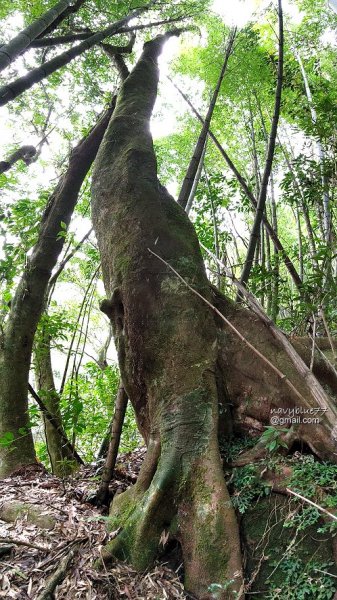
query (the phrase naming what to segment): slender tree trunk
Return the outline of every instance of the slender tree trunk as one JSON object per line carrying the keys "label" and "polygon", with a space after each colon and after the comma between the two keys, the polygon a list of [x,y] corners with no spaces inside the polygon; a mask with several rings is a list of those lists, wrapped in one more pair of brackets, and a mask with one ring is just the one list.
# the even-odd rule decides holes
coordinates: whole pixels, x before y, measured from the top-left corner
{"label": "slender tree trunk", "polygon": [[[280,268],[279,251],[275,247],[274,252],[273,263],[274,261],[273,270],[272,299],[271,308],[271,316],[272,320],[276,323],[277,318],[279,311],[279,299],[280,277]],[[271,202],[272,224],[273,229],[278,236],[278,223],[277,206],[276,202],[274,180],[273,171],[271,171],[270,184]]]}
{"label": "slender tree trunk", "polygon": [[53,474],[60,477],[68,476],[75,469],[78,464],[69,446],[65,444],[60,407],[60,398],[56,390],[52,366],[51,358],[50,337],[48,331],[44,330],[36,341],[34,355],[36,385],[39,397],[42,399],[48,412],[52,415],[58,428],[43,414],[45,434],[47,449]]}
{"label": "slender tree trunk", "polygon": [[[323,222],[324,238],[327,244],[330,244],[331,230],[331,223],[330,202],[328,188],[328,182],[325,173],[325,152],[320,139],[316,140],[317,149],[321,172],[323,192]],[[311,114],[312,123],[315,127],[317,123],[317,114],[313,103],[313,99],[308,79],[301,57],[298,51],[294,49],[295,56],[299,64],[305,88],[307,98]]]}
{"label": "slender tree trunk", "polygon": [[199,165],[201,160],[214,110],[220,90],[223,79],[225,75],[230,55],[231,55],[236,35],[236,28],[233,28],[230,33],[225,55],[224,62],[219,77],[218,81],[211,100],[195,149],[185,176],[178,199],[178,202],[185,210],[187,205],[198,170]]}
{"label": "slender tree trunk", "polygon": [[267,297],[266,304],[266,311],[269,316],[271,315],[271,311],[273,298],[273,291],[274,273],[272,267],[271,247],[270,240],[269,236],[267,231],[265,231],[266,247],[266,267],[268,275],[268,281],[266,287],[266,293]]}
{"label": "slender tree trunk", "polygon": [[[97,158],[93,175],[93,220],[101,255],[104,282],[108,298],[101,307],[111,319],[117,346],[122,379],[127,393],[135,409],[138,425],[147,443],[148,451],[136,485],[114,499],[111,511],[111,527],[122,527],[120,534],[103,550],[102,559],[106,563],[112,555],[128,560],[139,570],[146,569],[155,557],[163,531],[170,531],[181,543],[184,559],[186,588],[200,599],[228,599],[236,590],[238,599],[242,597],[242,571],[238,527],[224,481],[218,445],[217,339],[214,318],[204,303],[190,294],[147,249],[153,248],[182,272],[202,294],[209,295],[209,287],[196,234],[186,214],[157,180],[157,168],[149,122],[157,93],[158,75],[157,58],[169,33],[145,44],[142,56],[121,88],[114,117],[111,122]],[[212,592],[210,586],[217,582],[221,591]]]}
{"label": "slender tree trunk", "polygon": [[199,183],[201,176],[205,158],[207,147],[207,139],[206,139],[200,159],[198,167],[193,184],[187,203],[185,210],[188,215],[189,215],[191,209],[193,204]]}
{"label": "slender tree trunk", "polygon": [[283,22],[282,1],[278,0],[279,36],[278,72],[274,111],[269,141],[265,167],[261,182],[261,187],[257,205],[255,218],[251,234],[245,262],[241,276],[241,283],[245,286],[248,281],[253,262],[256,246],[258,241],[265,208],[268,186],[273,163],[281,104],[281,100],[283,80],[283,61],[284,45]]}
{"label": "slender tree trunk", "polygon": [[265,304],[266,282],[265,272],[266,274],[266,254],[265,233],[263,224],[261,222],[261,231],[260,238],[261,242],[260,255],[260,261],[262,276],[261,281],[262,285],[261,286],[262,288],[260,294],[261,299],[261,303],[264,308]]}
{"label": "slender tree trunk", "polygon": [[61,178],[52,195],[44,212],[38,240],[16,290],[8,317],[0,337],[0,438],[9,435],[12,440],[10,447],[0,447],[0,477],[5,476],[20,466],[35,462],[35,454],[32,436],[28,421],[28,405],[27,392],[33,342],[38,322],[45,306],[45,298],[49,280],[63,246],[65,237],[59,235],[62,221],[68,226],[82,184],[94,159],[113,110],[109,108],[91,131],[71,153],[68,169]]}
{"label": "slender tree trunk", "polygon": [[[272,226],[264,214],[262,219],[275,247],[279,252],[290,275],[296,287],[301,294],[302,292],[302,282],[294,265],[284,248],[279,238],[274,231]],[[254,208],[257,209],[257,201],[254,195],[249,188],[244,178],[240,173],[227,153],[211,130],[208,130],[208,136],[210,137],[220,153],[238,181],[242,189]],[[199,112],[195,108],[189,99],[176,84],[172,82],[174,86],[184,99],[200,122],[203,123],[203,119]]]}
{"label": "slender tree trunk", "polygon": [[114,413],[111,427],[110,438],[106,460],[103,470],[102,477],[97,494],[96,501],[98,505],[108,504],[109,496],[109,485],[112,478],[118,453],[124,420],[128,401],[128,397],[122,384],[120,386],[117,394]]}
{"label": "slender tree trunk", "polygon": [[[204,172],[208,189],[209,194],[209,198],[211,205],[212,218],[213,222],[214,244],[215,255],[218,260],[220,259],[220,251],[218,230],[218,226],[216,216],[216,211],[213,197],[213,193],[209,179],[208,175],[204,166]],[[220,290],[221,281],[219,264],[217,261],[215,265],[217,273],[217,288]]]}
{"label": "slender tree trunk", "polygon": [[316,256],[317,252],[316,243],[313,231],[310,220],[310,216],[309,212],[303,192],[299,181],[295,171],[290,161],[288,153],[285,148],[283,144],[280,144],[286,163],[287,167],[293,178],[294,186],[297,191],[299,195],[299,204],[303,214],[312,255],[312,258],[316,267],[318,267],[317,259]]}
{"label": "slender tree trunk", "polygon": [[[117,33],[131,20],[141,14],[153,4],[156,0],[151,0],[151,2],[146,6],[133,11],[130,14],[114,23],[104,30],[93,35],[79,44],[52,59],[41,66],[31,70],[28,74],[0,88],[0,106],[6,105],[10,101],[14,99],[30,88],[36,83],[41,81],[56,71],[70,63],[73,59],[79,56],[89,49],[103,41],[104,39]],[[122,53],[123,48],[118,48],[116,52]]]}
{"label": "slender tree trunk", "polygon": [[99,351],[98,355],[97,362],[102,371],[106,369],[108,365],[107,360],[107,353],[109,349],[113,335],[112,329],[110,325],[106,339],[102,345],[102,346]]}
{"label": "slender tree trunk", "polygon": [[304,262],[303,251],[302,234],[302,230],[300,218],[300,215],[298,207],[295,207],[295,218],[297,227],[298,241],[298,251],[299,267],[299,271],[302,281],[304,281]]}
{"label": "slender tree trunk", "polygon": [[31,43],[36,38],[42,33],[57,19],[68,9],[72,1],[73,0],[61,0],[39,18],[34,21],[33,23],[23,30],[9,42],[1,47],[0,48],[0,72],[12,63]]}

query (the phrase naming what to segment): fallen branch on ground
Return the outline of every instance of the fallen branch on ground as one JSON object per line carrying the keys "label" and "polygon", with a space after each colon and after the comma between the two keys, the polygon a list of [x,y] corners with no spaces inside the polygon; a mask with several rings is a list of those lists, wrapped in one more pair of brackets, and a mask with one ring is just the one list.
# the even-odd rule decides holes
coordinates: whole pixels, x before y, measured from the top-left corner
{"label": "fallen branch on ground", "polygon": [[43,591],[38,595],[36,600],[52,600],[55,598],[54,593],[57,587],[65,578],[75,556],[78,551],[78,547],[73,549],[64,557],[59,566],[52,576],[49,578]]}
{"label": "fallen branch on ground", "polygon": [[0,537],[0,543],[11,544],[24,546],[32,548],[41,551],[49,551],[51,547],[36,544],[17,539],[12,538]]}

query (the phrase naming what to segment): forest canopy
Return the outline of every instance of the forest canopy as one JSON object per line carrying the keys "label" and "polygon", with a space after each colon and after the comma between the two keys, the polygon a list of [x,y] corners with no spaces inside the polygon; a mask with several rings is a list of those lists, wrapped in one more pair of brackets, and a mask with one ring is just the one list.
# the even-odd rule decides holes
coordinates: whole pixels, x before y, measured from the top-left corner
{"label": "forest canopy", "polygon": [[[0,315],[0,473],[5,487],[34,469],[72,489],[82,474],[92,492],[84,498],[96,515],[105,514],[112,537],[90,552],[90,568],[113,570],[124,563],[143,574],[157,561],[181,560],[179,596],[165,588],[161,597],[192,597],[201,600],[247,598],[326,600],[337,598],[336,510],[337,506],[337,247],[336,242],[337,4],[323,0],[188,0],[131,2],[120,0],[2,0],[0,8]],[[136,474],[118,489],[118,461],[137,461]],[[90,592],[92,598],[113,598],[109,578],[106,586]],[[72,555],[55,587],[71,576]],[[37,594],[41,586],[34,575],[31,585]],[[310,539],[317,539],[318,552],[311,552]],[[5,577],[18,586],[13,573]]]}

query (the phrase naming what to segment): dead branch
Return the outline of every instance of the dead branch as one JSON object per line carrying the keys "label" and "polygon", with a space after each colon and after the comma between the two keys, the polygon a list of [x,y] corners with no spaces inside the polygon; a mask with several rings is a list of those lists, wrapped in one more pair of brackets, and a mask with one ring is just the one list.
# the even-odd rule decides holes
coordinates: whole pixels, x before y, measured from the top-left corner
{"label": "dead branch", "polygon": [[75,547],[63,558],[59,566],[54,573],[48,580],[44,589],[38,596],[36,600],[54,600],[54,593],[57,587],[65,578],[74,558],[78,551],[78,547]]}
{"label": "dead branch", "polygon": [[17,539],[4,537],[0,537],[0,543],[18,545],[32,548],[41,551],[49,551],[50,549],[49,547],[36,544],[24,541],[24,540]]}

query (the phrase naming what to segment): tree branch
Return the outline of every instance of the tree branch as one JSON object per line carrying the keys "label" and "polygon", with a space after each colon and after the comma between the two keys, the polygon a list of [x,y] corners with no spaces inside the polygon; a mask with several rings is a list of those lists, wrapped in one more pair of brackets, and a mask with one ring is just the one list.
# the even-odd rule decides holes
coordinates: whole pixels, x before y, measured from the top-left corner
{"label": "tree branch", "polygon": [[7,171],[17,162],[21,159],[28,166],[34,159],[37,153],[37,149],[33,146],[29,145],[24,145],[14,152],[4,161],[0,161],[0,174],[1,174]]}
{"label": "tree branch", "polygon": [[79,56],[87,50],[98,44],[108,37],[120,32],[129,21],[139,16],[153,5],[156,0],[151,0],[147,5],[137,10],[133,11],[104,30],[93,35],[78,45],[68,50],[45,63],[41,66],[31,70],[27,75],[19,78],[13,82],[0,88],[0,106],[3,106],[20,95],[25,91],[29,89],[36,83],[41,81],[62,67],[67,65],[75,58]]}
{"label": "tree branch", "polygon": [[43,14],[40,18],[36,19],[33,23],[23,30],[9,42],[0,48],[0,72],[8,66],[25,50],[28,48],[31,43],[37,36],[45,31],[47,27],[53,23],[58,18],[63,19],[62,15],[69,6],[71,0],[61,0],[51,9]]}

